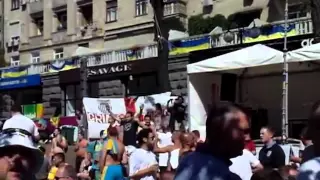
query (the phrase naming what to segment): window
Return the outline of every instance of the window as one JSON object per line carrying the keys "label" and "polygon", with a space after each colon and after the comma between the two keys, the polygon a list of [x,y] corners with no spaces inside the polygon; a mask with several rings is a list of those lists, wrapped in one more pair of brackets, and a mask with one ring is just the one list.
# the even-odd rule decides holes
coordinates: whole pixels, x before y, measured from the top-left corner
{"label": "window", "polygon": [[32,52],[31,55],[31,63],[39,63],[40,61],[40,52],[38,51],[34,51],[36,52]]}
{"label": "window", "polygon": [[145,15],[147,14],[148,2],[148,0],[136,0],[136,16],[140,16]]}
{"label": "window", "polygon": [[117,0],[112,0],[114,1],[108,1],[106,7],[107,5],[107,17],[106,15],[107,19],[107,22],[113,22],[117,20]]}
{"label": "window", "polygon": [[20,1],[22,0],[11,0],[11,10],[16,10],[20,8]]}
{"label": "window", "polygon": [[11,59],[10,66],[19,66],[20,64],[20,57],[18,56],[12,56]]}
{"label": "window", "polygon": [[57,14],[58,19],[59,23],[57,30],[59,31],[60,30],[66,30],[67,28],[67,16],[66,12],[62,12],[64,13]]}
{"label": "window", "polygon": [[37,30],[37,34],[35,35],[39,36],[43,34],[43,29],[44,25],[43,21],[43,17],[37,17],[39,18],[34,18],[34,22],[36,26]]}
{"label": "window", "polygon": [[21,29],[19,21],[14,21],[16,22],[11,22],[9,23],[10,27],[9,29],[10,29],[9,33],[10,33],[11,38],[16,37],[20,37],[21,31]]}
{"label": "window", "polygon": [[300,18],[307,17],[307,12],[304,4],[300,3],[296,3],[298,4],[290,4],[288,7],[288,19],[295,19]]}
{"label": "window", "polygon": [[81,90],[80,85],[69,85],[65,87],[65,115],[68,116],[73,116],[75,115],[75,111],[81,108],[81,102],[82,104],[81,97]]}
{"label": "window", "polygon": [[79,47],[82,47],[89,48],[89,43],[81,43],[83,44],[78,44]]}
{"label": "window", "polygon": [[60,59],[64,57],[64,53],[63,48],[57,48],[59,49],[55,49],[54,52],[54,59]]}

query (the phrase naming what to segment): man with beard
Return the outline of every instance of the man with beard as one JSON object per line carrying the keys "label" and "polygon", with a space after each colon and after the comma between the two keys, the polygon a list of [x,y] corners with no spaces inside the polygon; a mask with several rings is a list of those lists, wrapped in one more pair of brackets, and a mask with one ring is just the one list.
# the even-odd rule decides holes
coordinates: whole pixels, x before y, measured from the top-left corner
{"label": "man with beard", "polygon": [[0,158],[2,162],[0,167],[4,172],[1,179],[20,180],[31,180],[35,179],[35,175],[38,171],[42,165],[44,158],[42,153],[35,145],[33,141],[33,131],[31,132],[29,126],[24,128],[20,126],[16,127],[12,126],[9,128],[4,128],[0,135]]}
{"label": "man with beard", "polygon": [[[122,119],[116,117],[111,111],[110,107],[108,106],[107,105],[107,109],[110,114],[110,116],[120,122],[121,125],[123,130],[123,144],[126,146],[132,146],[136,147],[136,137],[138,129],[139,126],[143,128],[149,128],[143,124],[144,123],[140,122],[138,118],[134,117],[134,113],[130,112],[127,112],[124,118]],[[142,110],[143,107],[140,108],[140,113],[138,114],[141,114]]]}
{"label": "man with beard", "polygon": [[142,129],[138,134],[138,140],[139,148],[137,149],[130,155],[129,160],[129,179],[151,180],[157,180],[158,164],[156,158],[156,156],[152,151],[154,144],[155,137],[151,129]]}
{"label": "man with beard", "polygon": [[192,152],[181,160],[176,173],[175,180],[210,180],[214,179],[225,180],[240,180],[241,178],[230,171],[229,167],[231,164],[230,159],[241,155],[244,148],[244,132],[249,128],[247,117],[238,107],[229,103],[224,103],[212,108],[206,120],[206,139],[204,143],[198,145],[195,152]]}

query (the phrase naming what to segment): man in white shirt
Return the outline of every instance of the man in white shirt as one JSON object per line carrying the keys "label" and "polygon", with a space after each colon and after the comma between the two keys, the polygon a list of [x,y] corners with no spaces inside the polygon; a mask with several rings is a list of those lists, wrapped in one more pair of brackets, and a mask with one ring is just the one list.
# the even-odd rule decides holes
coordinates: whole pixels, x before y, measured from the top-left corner
{"label": "man in white shirt", "polygon": [[4,130],[7,129],[23,129],[31,133],[32,136],[34,141],[38,141],[40,138],[37,126],[36,125],[31,119],[21,114],[21,106],[19,105],[13,105],[11,108],[11,118],[5,121],[5,122],[2,129]]}
{"label": "man in white shirt", "polygon": [[242,155],[231,159],[232,163],[233,164],[229,167],[230,171],[236,174],[243,180],[250,180],[253,173],[253,171],[260,170],[263,168],[259,160],[249,151],[245,149],[244,149]]}
{"label": "man in white shirt", "polygon": [[156,159],[156,155],[152,152],[155,137],[151,129],[147,128],[149,129],[144,129],[139,132],[137,138],[139,144],[139,148],[137,149],[130,155],[129,160],[129,179],[151,180],[156,180],[157,178],[158,166]]}
{"label": "man in white shirt", "polygon": [[[169,131],[165,131],[169,128],[162,128],[163,130],[163,132],[157,132],[158,138],[159,139],[158,146],[160,148],[165,147],[171,145],[173,145],[172,138],[172,133]],[[160,171],[166,171],[167,169],[169,154],[170,153],[159,153],[159,163]]]}

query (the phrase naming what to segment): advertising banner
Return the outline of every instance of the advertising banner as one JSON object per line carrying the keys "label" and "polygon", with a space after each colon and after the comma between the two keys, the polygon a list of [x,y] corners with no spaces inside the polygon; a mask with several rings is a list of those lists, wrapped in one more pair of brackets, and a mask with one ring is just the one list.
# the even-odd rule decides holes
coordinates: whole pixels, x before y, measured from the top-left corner
{"label": "advertising banner", "polygon": [[83,98],[83,103],[86,113],[88,124],[88,138],[99,138],[100,132],[101,130],[105,130],[108,126],[108,120],[110,116],[110,115],[107,109],[107,106],[109,106],[111,111],[117,116],[126,112],[126,108],[124,99],[122,98]]}

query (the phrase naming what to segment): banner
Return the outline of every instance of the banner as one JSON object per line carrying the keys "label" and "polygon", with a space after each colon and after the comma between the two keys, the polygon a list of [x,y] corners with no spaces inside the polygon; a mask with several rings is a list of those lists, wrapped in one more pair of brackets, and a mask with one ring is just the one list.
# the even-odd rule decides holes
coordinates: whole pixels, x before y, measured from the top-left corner
{"label": "banner", "polygon": [[143,114],[147,114],[145,113],[149,110],[155,110],[155,104],[159,103],[160,105],[161,103],[162,107],[166,107],[167,104],[170,99],[172,99],[171,94],[171,92],[167,92],[165,93],[157,94],[146,96],[141,96],[136,100],[135,105],[136,110],[139,110],[141,105],[143,104],[144,106],[144,110]]}
{"label": "banner", "polygon": [[25,116],[31,119],[35,119],[33,120],[39,119],[43,117],[43,104],[31,104],[27,105],[22,105],[23,113]]}
{"label": "banner", "polygon": [[23,112],[24,116],[29,117],[27,118],[34,119],[36,116],[36,106],[35,104],[32,104],[28,105],[23,105]]}
{"label": "banner", "polygon": [[100,132],[101,130],[105,130],[108,126],[108,120],[110,116],[108,112],[106,106],[107,108],[108,104],[112,112],[116,115],[118,115],[126,113],[126,111],[125,102],[123,98],[83,98],[83,103],[85,110],[87,118],[88,124],[88,137],[91,138],[99,138],[100,136]]}

